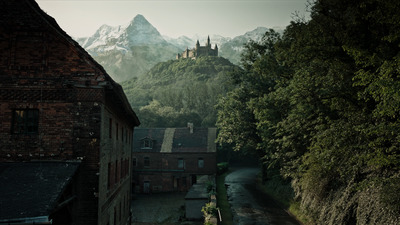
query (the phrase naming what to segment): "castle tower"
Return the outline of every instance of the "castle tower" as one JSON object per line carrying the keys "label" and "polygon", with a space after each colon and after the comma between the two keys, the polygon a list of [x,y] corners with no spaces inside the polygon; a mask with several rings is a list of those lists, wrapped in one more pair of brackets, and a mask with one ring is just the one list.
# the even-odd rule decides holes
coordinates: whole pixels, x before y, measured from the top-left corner
{"label": "castle tower", "polygon": [[195,47],[196,48],[190,49],[187,47],[185,51],[183,51],[180,55],[178,54],[176,58],[178,59],[181,58],[188,58],[195,59],[202,56],[218,56],[218,47],[216,44],[214,49],[212,49],[210,38],[208,35],[206,44],[205,46],[201,46],[199,42],[199,40],[197,40]]}

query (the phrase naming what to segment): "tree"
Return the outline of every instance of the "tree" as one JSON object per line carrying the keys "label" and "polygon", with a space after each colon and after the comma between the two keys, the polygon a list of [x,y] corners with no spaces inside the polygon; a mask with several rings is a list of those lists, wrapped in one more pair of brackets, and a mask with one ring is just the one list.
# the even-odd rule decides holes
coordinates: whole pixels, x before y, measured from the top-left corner
{"label": "tree", "polygon": [[243,72],[231,78],[238,87],[219,103],[218,124],[221,130],[219,137],[220,142],[236,143],[236,150],[246,147],[258,152],[264,164],[271,168],[279,169],[282,176],[293,180],[293,187],[303,208],[315,218],[319,224],[353,224],[357,223],[398,224],[400,219],[399,213],[400,205],[400,168],[400,78],[400,21],[400,2],[392,0],[360,0],[354,1],[332,0],[319,0],[314,2],[311,12],[311,20],[307,21],[300,20],[294,21],[286,28],[282,37],[269,32],[260,43],[251,42],[246,46],[246,50],[242,57]]}

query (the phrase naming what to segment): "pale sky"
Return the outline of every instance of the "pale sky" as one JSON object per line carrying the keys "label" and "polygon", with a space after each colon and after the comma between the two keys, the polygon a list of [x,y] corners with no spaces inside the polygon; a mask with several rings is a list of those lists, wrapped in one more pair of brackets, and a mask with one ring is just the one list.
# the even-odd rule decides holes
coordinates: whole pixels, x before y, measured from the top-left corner
{"label": "pale sky", "polygon": [[70,36],[77,37],[85,37],[93,35],[98,28],[104,24],[114,26],[127,24],[138,14],[142,15],[163,35],[175,38],[184,35],[190,37],[196,34],[204,35],[218,34],[227,37],[234,37],[261,26],[269,28],[278,27],[286,27],[292,19],[293,13],[297,12],[301,15],[307,16],[310,14],[306,12],[307,0],[36,0],[40,6],[46,13],[55,18],[57,22]]}

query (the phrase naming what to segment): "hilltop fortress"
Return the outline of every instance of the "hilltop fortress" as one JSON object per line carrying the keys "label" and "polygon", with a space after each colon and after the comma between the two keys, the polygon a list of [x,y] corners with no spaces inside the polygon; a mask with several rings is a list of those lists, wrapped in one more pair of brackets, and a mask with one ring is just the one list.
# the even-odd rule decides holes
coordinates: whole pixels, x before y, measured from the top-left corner
{"label": "hilltop fortress", "polygon": [[208,35],[206,46],[200,46],[198,39],[195,48],[189,50],[188,48],[180,54],[177,54],[176,59],[184,58],[188,58],[195,59],[198,57],[205,56],[218,56],[218,48],[216,44],[214,49],[211,48],[211,46],[210,39]]}

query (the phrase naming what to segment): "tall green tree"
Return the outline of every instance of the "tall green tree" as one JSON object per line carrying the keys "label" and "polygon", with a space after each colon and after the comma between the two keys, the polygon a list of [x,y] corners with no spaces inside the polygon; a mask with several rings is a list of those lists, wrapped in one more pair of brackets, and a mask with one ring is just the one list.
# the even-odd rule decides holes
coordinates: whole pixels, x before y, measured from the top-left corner
{"label": "tall green tree", "polygon": [[318,224],[400,224],[400,148],[400,81],[400,28],[400,2],[393,0],[358,0],[354,1],[334,0],[318,0],[313,3],[310,21],[293,21],[286,29],[282,37],[269,32],[261,42],[247,44],[245,53],[242,57],[244,72],[232,78],[237,85],[237,89],[231,92],[220,104],[218,121],[221,131],[219,138],[221,142],[235,143],[238,150],[247,145],[259,154],[267,168],[278,168],[282,176],[293,180],[292,185],[303,209],[313,217]]}

